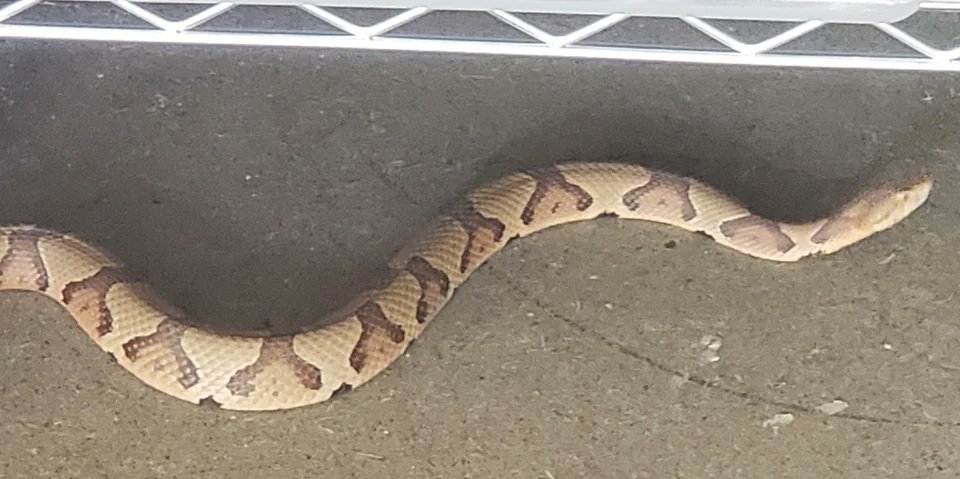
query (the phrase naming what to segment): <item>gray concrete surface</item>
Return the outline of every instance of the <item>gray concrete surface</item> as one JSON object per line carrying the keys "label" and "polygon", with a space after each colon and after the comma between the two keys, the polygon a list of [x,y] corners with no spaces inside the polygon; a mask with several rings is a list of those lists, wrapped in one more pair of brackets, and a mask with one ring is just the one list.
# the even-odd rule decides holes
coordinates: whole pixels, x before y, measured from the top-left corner
{"label": "gray concrete surface", "polygon": [[[622,160],[692,174],[733,193],[767,215],[791,219],[823,213],[866,186],[924,170],[938,181],[929,204],[899,227],[834,256],[792,265],[771,264],[722,250],[705,238],[656,225],[606,220],[554,229],[513,244],[472,278],[405,358],[376,380],[337,401],[284,413],[248,414],[194,407],[150,390],[110,361],[52,303],[26,294],[0,294],[0,432],[0,477],[336,477],[685,478],[957,477],[960,472],[960,419],[957,297],[960,205],[960,82],[952,75],[729,68],[631,63],[286,50],[3,42],[0,72],[0,223],[32,222],[88,236],[126,260],[132,269],[201,322],[215,327],[288,329],[311,323],[378,279],[385,261],[439,211],[469,188],[509,171],[568,160]],[[697,343],[706,335],[722,336],[719,362],[701,365]],[[850,407],[830,417],[816,408],[837,399]],[[776,428],[765,422],[782,413],[794,414],[794,422]]]}

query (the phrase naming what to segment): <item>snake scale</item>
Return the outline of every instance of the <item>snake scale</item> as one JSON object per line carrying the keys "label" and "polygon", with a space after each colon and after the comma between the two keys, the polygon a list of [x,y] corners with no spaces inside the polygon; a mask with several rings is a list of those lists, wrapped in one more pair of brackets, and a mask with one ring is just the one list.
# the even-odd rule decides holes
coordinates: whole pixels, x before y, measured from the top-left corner
{"label": "snake scale", "polygon": [[805,257],[832,253],[898,223],[926,201],[933,181],[925,176],[873,189],[852,200],[827,217],[800,224],[778,223],[755,214],[730,197],[694,179],[632,165],[605,163],[574,163],[517,172],[473,190],[390,262],[392,273],[382,286],[362,294],[321,323],[326,326],[285,336],[230,335],[196,327],[185,321],[183,312],[156,296],[147,285],[132,278],[110,254],[75,236],[27,225],[0,227],[0,289],[39,292],[63,306],[95,343],[135,376],[153,388],[185,401],[236,410],[285,410],[323,401],[367,382],[394,362],[437,314],[467,277],[509,241],[551,226],[605,216],[654,221],[709,235],[718,243],[754,257],[777,261],[795,261]]}

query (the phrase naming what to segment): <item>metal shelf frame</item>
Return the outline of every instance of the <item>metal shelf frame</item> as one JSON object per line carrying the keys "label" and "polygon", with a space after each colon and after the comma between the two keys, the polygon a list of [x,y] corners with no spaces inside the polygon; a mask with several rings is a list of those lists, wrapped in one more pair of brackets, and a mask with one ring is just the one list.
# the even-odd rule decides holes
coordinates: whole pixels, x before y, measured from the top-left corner
{"label": "metal shelf frame", "polygon": [[[527,12],[511,12],[498,9],[442,12],[486,16],[520,36],[484,38],[482,34],[446,33],[416,33],[417,21],[440,11],[421,6],[380,11],[380,19],[369,24],[347,19],[342,0],[334,7],[315,2],[279,4],[268,0],[237,3],[212,0],[188,0],[182,4],[192,7],[190,15],[173,18],[158,12],[161,5],[171,6],[171,0],[86,0],[80,1],[0,0],[0,38],[214,45],[235,45],[530,56],[766,66],[941,71],[960,71],[960,0],[923,2],[915,15],[924,15],[928,23],[942,17],[938,28],[956,28],[953,45],[936,45],[921,32],[903,26],[911,17],[895,23],[848,24],[817,20],[790,22],[770,22],[784,28],[747,41],[725,26],[731,19],[711,19],[692,16],[672,17],[673,29],[686,29],[703,39],[693,46],[643,41],[605,43],[595,39],[630,21],[657,21],[665,18],[619,13],[574,16],[552,12],[537,13],[540,23],[531,20]],[[829,51],[825,48],[800,48],[795,45],[829,28],[841,32],[846,28],[873,29],[900,49],[894,52],[887,47],[873,51]],[[205,28],[239,8],[257,6],[257,15],[268,16],[282,8],[286,19],[292,12],[322,23],[330,29],[292,31],[282,26],[251,28]],[[126,17],[123,21],[75,21],[78,12],[95,8],[111,10],[111,18]],[[553,15],[567,24],[570,17],[581,18],[579,25],[559,33],[541,23]],[[52,7],[55,15],[37,15],[35,10]]]}

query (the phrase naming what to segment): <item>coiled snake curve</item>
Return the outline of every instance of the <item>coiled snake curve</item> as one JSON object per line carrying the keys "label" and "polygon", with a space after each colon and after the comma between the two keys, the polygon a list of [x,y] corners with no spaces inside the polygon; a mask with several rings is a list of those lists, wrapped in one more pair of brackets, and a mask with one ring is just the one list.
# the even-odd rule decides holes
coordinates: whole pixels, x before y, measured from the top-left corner
{"label": "coiled snake curve", "polygon": [[794,261],[810,256],[832,253],[898,223],[926,201],[933,180],[923,177],[867,191],[826,217],[801,224],[779,223],[754,214],[730,197],[696,180],[628,164],[578,163],[518,172],[476,189],[391,262],[392,276],[381,289],[370,291],[355,299],[317,329],[284,336],[258,337],[216,333],[187,324],[181,311],[154,295],[146,285],[132,280],[110,254],[76,237],[30,226],[0,227],[0,290],[32,291],[45,295],[62,305],[99,347],[146,384],[180,399],[238,410],[271,410],[292,408],[320,402],[368,381],[397,359],[422,331],[469,275],[513,238],[522,237],[551,226],[608,215],[659,222],[707,234],[718,243],[754,257],[777,261]]}

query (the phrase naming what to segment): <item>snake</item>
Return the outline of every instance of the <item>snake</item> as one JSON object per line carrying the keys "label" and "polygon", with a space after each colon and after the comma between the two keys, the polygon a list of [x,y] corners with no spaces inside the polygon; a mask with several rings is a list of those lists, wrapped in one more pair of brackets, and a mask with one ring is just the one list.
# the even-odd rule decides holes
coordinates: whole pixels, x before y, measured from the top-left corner
{"label": "snake", "polygon": [[558,225],[602,217],[645,220],[705,234],[719,244],[758,259],[787,262],[833,253],[899,223],[926,201],[934,181],[927,175],[918,175],[869,189],[824,216],[809,221],[781,222],[759,215],[731,196],[697,179],[637,165],[614,163],[564,163],[518,171],[482,185],[461,196],[388,262],[390,275],[317,322],[319,326],[285,334],[230,333],[202,327],[127,270],[111,253],[80,237],[25,223],[0,227],[0,291],[29,291],[52,299],[68,312],[95,344],[146,385],[181,400],[230,410],[261,411],[290,409],[326,401],[363,384],[385,370],[403,354],[471,274],[510,241]]}

